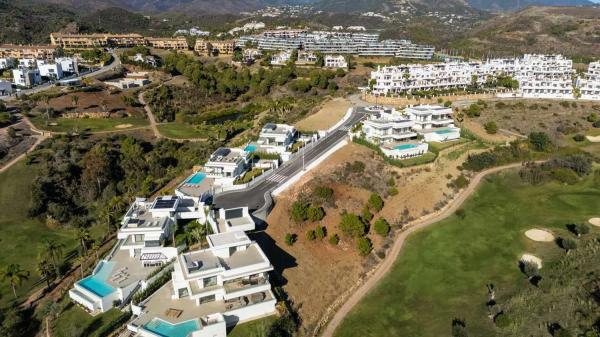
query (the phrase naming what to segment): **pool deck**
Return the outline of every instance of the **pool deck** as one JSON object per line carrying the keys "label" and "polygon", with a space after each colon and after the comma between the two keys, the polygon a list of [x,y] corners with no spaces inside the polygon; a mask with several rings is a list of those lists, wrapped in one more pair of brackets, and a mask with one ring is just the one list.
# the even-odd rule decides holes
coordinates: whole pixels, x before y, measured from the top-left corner
{"label": "pool deck", "polygon": [[[117,250],[114,255],[109,261],[116,262],[111,272],[106,281],[107,283],[115,288],[125,287],[135,282],[138,282],[146,278],[156,267],[144,267],[138,256],[134,257],[129,257],[129,253],[128,250]],[[116,279],[116,274],[119,274],[124,275],[118,279]]]}
{"label": "pool deck", "polygon": [[186,195],[196,197],[200,197],[212,189],[216,178],[205,177],[199,184],[192,184],[187,182],[189,176],[186,180],[177,187],[177,190]]}

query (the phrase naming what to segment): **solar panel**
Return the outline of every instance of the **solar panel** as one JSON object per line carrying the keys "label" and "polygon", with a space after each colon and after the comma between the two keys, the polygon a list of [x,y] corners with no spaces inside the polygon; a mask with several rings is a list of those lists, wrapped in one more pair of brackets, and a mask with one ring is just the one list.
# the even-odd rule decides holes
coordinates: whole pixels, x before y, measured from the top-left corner
{"label": "solar panel", "polygon": [[230,209],[225,211],[225,220],[236,218],[239,218],[243,216],[243,208],[237,208],[233,209]]}

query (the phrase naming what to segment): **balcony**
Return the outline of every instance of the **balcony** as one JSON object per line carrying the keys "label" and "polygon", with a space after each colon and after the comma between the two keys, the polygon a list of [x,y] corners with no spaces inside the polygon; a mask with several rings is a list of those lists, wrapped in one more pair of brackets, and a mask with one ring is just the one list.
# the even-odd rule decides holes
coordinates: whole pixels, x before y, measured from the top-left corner
{"label": "balcony", "polygon": [[223,285],[226,293],[230,293],[249,289],[260,286],[265,285],[269,283],[267,278],[263,277],[252,279],[243,279],[232,282],[228,282]]}

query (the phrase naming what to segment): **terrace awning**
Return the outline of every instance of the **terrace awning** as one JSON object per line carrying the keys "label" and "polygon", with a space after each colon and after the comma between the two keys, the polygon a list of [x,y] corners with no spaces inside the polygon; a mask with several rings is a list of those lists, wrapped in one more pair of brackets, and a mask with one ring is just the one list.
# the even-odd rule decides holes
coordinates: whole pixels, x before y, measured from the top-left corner
{"label": "terrace awning", "polygon": [[160,253],[145,253],[141,255],[140,260],[143,261],[151,261],[162,260],[166,260],[168,259],[164,254]]}

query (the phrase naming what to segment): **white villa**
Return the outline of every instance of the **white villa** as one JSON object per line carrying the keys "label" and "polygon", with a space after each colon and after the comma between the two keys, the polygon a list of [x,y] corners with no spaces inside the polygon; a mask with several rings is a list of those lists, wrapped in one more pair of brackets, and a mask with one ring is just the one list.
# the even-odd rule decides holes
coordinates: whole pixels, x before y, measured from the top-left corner
{"label": "white villa", "polygon": [[291,58],[292,52],[291,50],[283,50],[271,56],[269,60],[272,66],[273,65],[282,65],[280,66],[286,65],[288,61],[289,62]]}
{"label": "white villa", "polygon": [[324,66],[328,68],[344,68],[342,69],[348,68],[348,64],[345,57],[342,55],[335,55],[337,56],[330,55],[326,55],[324,58]]}
{"label": "white villa", "polygon": [[406,115],[394,109],[381,108],[378,112],[369,115],[369,117],[363,122],[362,131],[364,134],[366,139],[374,143],[379,144],[390,142],[397,142],[412,139],[417,137],[417,133],[413,131],[413,129],[415,122]]}
{"label": "white villa", "polygon": [[193,198],[185,198],[173,196],[161,196],[151,202],[142,198],[136,199],[127,212],[124,217],[117,235],[118,242],[108,256],[99,262],[92,274],[76,282],[69,292],[70,299],[85,308],[89,312],[93,314],[107,311],[115,306],[127,302],[135,291],[146,288],[159,274],[151,275],[153,271],[177,257],[178,248],[165,245],[166,241],[171,239],[177,219],[198,219],[201,223],[207,219],[204,210],[204,204]]}
{"label": "white villa", "polygon": [[18,86],[27,87],[31,87],[38,84],[42,83],[42,80],[39,69],[20,68],[18,69],[13,69],[12,71],[14,84]]}
{"label": "white villa", "polygon": [[249,144],[244,150],[248,152],[261,152],[283,154],[289,151],[296,140],[298,133],[295,127],[284,124],[267,123],[262,128],[257,141]]}
{"label": "white villa", "polygon": [[248,167],[249,161],[249,154],[247,151],[237,148],[227,148],[223,147],[218,149],[212,154],[207,162],[204,166],[204,172],[207,177],[218,179],[222,184],[232,183],[238,177],[245,173]]}
{"label": "white villa", "polygon": [[226,327],[275,313],[276,300],[272,292],[268,274],[273,268],[268,259],[258,244],[251,241],[242,230],[211,235],[207,237],[209,248],[180,254],[175,262],[171,280],[145,301],[133,306],[133,311],[136,316],[126,327],[140,336],[165,336],[167,331],[186,330],[181,336],[209,337],[226,335]]}
{"label": "white villa", "polygon": [[7,58],[0,58],[0,70],[4,69],[8,69],[12,68],[17,64],[17,60],[14,58],[9,57]]}
{"label": "white villa", "polygon": [[404,112],[414,123],[413,129],[423,136],[426,142],[442,142],[460,139],[460,128],[454,127],[454,121],[452,117],[453,112],[452,108],[435,105],[420,105],[418,106],[410,106],[405,109]]}
{"label": "white villa", "polygon": [[64,77],[62,67],[60,63],[48,63],[44,61],[38,60],[37,62],[37,66],[39,70],[42,77],[52,80],[58,80]]}

